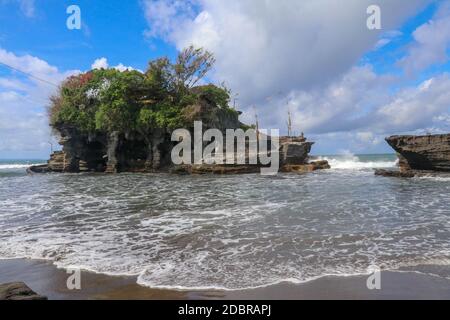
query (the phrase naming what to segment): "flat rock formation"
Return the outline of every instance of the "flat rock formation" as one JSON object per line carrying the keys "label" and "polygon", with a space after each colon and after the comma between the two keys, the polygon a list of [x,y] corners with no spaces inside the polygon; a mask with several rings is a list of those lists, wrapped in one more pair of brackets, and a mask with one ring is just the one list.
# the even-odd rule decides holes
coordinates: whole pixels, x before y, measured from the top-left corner
{"label": "flat rock formation", "polygon": [[400,162],[400,169],[404,171],[411,170],[426,170],[433,171],[450,172],[450,134],[443,135],[411,136],[393,136],[386,139],[389,145],[399,154]]}
{"label": "flat rock formation", "polygon": [[[176,166],[169,172],[176,174],[199,174],[197,175],[208,174],[225,175],[234,174],[247,174],[260,173],[262,166],[258,165],[225,165],[227,164],[219,165],[214,165],[203,164],[199,165],[184,165]],[[291,165],[293,164],[285,164],[280,167],[280,172],[287,173],[307,173],[319,170],[326,170],[331,168],[328,161],[318,161],[314,162],[305,162],[302,164]]]}
{"label": "flat rock formation", "polygon": [[282,172],[293,173],[304,173],[313,172],[319,170],[324,170],[331,169],[331,167],[328,162],[329,161],[323,160],[321,161],[317,161],[304,164],[297,165],[293,165],[289,164],[283,166],[281,169]]}
{"label": "flat rock formation", "polygon": [[47,300],[47,298],[39,295],[33,291],[25,284],[21,282],[12,283],[0,285],[0,300]]}
{"label": "flat rock formation", "polygon": [[202,165],[182,166],[177,168],[172,171],[174,173],[182,173],[198,175],[209,174],[223,175],[232,174],[251,174],[260,172],[260,166],[252,165],[216,165],[200,164]]}
{"label": "flat rock formation", "polygon": [[[295,142],[287,141],[282,143],[281,142],[280,151],[280,161],[282,166],[287,165],[300,165],[305,164],[309,156],[309,154],[314,143],[310,142]],[[282,141],[284,139],[279,139]]]}
{"label": "flat rock formation", "polygon": [[27,173],[31,174],[38,173],[47,173],[52,172],[49,169],[49,168],[48,164],[44,165],[31,166],[27,169]]}
{"label": "flat rock formation", "polygon": [[[246,161],[244,165],[206,165],[208,164],[174,166],[171,161],[171,152],[174,144],[170,139],[170,134],[163,132],[155,132],[153,136],[145,142],[139,136],[126,136],[115,133],[107,135],[86,135],[71,127],[59,127],[61,137],[60,143],[63,147],[62,151],[53,152],[47,165],[29,167],[28,173],[46,173],[50,172],[65,173],[96,172],[110,173],[129,172],[168,172],[180,174],[244,174],[260,172],[263,165],[258,164],[252,165],[249,160],[249,142],[247,142],[245,157]],[[280,137],[279,158],[279,167],[281,172],[310,172],[322,169],[330,169],[329,164],[325,161],[309,163],[309,154],[314,143],[308,141],[303,137]],[[242,125],[238,120],[225,117],[225,125],[234,128]],[[210,122],[208,127],[222,122],[219,115]],[[225,126],[220,128],[225,131]],[[235,156],[236,160],[238,156],[236,152]]]}
{"label": "flat rock formation", "polygon": [[404,171],[396,170],[387,170],[379,169],[375,171],[375,175],[387,177],[406,178],[410,178],[419,177],[417,178],[431,177],[444,178],[449,179],[450,177],[450,172],[429,171],[425,170],[408,170]]}
{"label": "flat rock formation", "polygon": [[450,172],[450,134],[445,134],[441,135],[411,136],[408,135],[402,136],[393,136],[386,139],[389,145],[397,152],[399,159],[399,171],[377,170],[376,174],[381,176],[402,177],[424,176],[445,174]]}
{"label": "flat rock formation", "polygon": [[[92,133],[83,132],[71,125],[65,124],[54,124],[53,129],[60,137],[59,143],[62,147],[62,151],[53,152],[46,166],[29,167],[29,172],[38,173],[52,172],[63,173],[98,172],[110,173],[129,172],[154,172],[167,171],[172,167],[171,156],[171,151],[176,143],[171,140],[171,131],[167,129],[154,128],[144,135],[138,132],[123,133],[115,132],[106,133],[99,131]],[[200,99],[199,101],[185,108],[185,120],[191,123],[202,121],[205,130],[212,128],[222,130],[243,128],[243,124],[239,121],[239,113],[225,110],[218,107],[206,99]],[[193,128],[186,128],[193,134]]]}
{"label": "flat rock formation", "polygon": [[408,170],[409,171],[402,171],[390,170],[378,169],[375,171],[375,175],[380,176],[388,177],[405,178],[413,178],[415,175],[412,171]]}

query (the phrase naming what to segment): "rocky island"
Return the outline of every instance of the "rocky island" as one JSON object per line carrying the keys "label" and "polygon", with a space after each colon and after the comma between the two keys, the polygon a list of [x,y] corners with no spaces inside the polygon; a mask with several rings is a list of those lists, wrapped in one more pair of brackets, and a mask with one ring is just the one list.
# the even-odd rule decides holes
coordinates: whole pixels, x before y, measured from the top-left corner
{"label": "rocky island", "polygon": [[[215,61],[213,55],[205,50],[189,47],[180,53],[174,64],[167,58],[161,58],[150,62],[146,73],[135,70],[120,71],[113,69],[94,70],[70,77],[64,81],[56,95],[52,97],[49,110],[50,124],[55,134],[60,137],[59,142],[63,150],[52,153],[47,165],[30,167],[28,171],[32,173],[59,172],[71,173],[88,172],[116,173],[123,172],[159,172],[192,173],[254,173],[263,165],[209,165],[203,164],[176,166],[172,163],[171,152],[176,144],[171,138],[171,133],[178,128],[184,128],[192,132],[194,122],[201,122],[204,130],[215,129],[224,132],[228,129],[240,129],[245,130],[253,128],[238,121],[241,113],[230,107],[230,92],[225,86],[207,85],[197,85],[210,69]],[[330,168],[326,161],[308,163],[308,156],[313,144],[302,137],[281,137],[279,147],[279,166],[283,172],[306,172]]]}
{"label": "rocky island", "polygon": [[385,176],[408,177],[431,175],[450,175],[450,134],[442,134],[440,135],[412,136],[393,136],[386,139],[389,145],[398,153],[400,171],[377,170],[375,174]]}

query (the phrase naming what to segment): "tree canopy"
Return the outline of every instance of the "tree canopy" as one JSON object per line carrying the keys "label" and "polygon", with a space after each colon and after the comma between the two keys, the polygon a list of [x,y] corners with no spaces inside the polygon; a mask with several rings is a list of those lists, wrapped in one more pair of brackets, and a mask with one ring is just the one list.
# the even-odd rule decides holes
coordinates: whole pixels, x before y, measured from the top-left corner
{"label": "tree canopy", "polygon": [[84,132],[119,132],[124,133],[134,131],[146,133],[156,128],[165,129],[173,129],[188,126],[183,116],[183,109],[197,102],[201,99],[205,99],[219,108],[225,109],[230,112],[236,112],[229,107],[230,93],[227,89],[212,85],[194,87],[207,75],[215,61],[213,55],[208,51],[201,49],[197,49],[191,46],[181,52],[174,63],[165,57],[150,61],[145,73],[134,70],[121,71],[114,69],[106,69],[94,70],[70,77],[63,82],[58,91],[51,99],[49,110],[50,122],[53,127],[57,127],[61,125],[70,125]]}

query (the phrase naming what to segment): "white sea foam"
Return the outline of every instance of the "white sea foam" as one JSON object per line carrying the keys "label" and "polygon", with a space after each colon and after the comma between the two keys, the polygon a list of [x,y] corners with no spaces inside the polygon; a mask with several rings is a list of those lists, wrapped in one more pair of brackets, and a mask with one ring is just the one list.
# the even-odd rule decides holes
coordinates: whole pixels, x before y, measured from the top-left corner
{"label": "white sea foam", "polygon": [[37,179],[25,176],[5,179],[0,185],[0,257],[47,259],[61,268],[75,267],[103,274],[137,276],[140,284],[156,288],[171,288],[180,290],[213,289],[233,290],[266,286],[282,282],[302,283],[329,275],[347,276],[365,274],[372,263],[386,269],[428,263],[449,265],[450,244],[447,239],[450,195],[445,184],[425,182],[419,190],[417,181],[406,181],[400,190],[385,185],[385,179],[377,179],[373,174],[363,177],[336,170],[326,175],[291,176],[287,179],[266,178],[255,175],[218,177],[157,175],[73,176],[61,175],[44,175]]}
{"label": "white sea foam", "polygon": [[447,176],[433,176],[429,175],[431,176],[426,176],[416,177],[413,179],[422,180],[426,180],[438,182],[450,182],[450,176],[446,175]]}
{"label": "white sea foam", "polygon": [[352,154],[346,154],[346,155],[330,157],[320,157],[321,160],[327,160],[329,163],[332,169],[347,170],[359,170],[370,169],[389,168],[393,168],[398,165],[398,161],[389,161],[384,159],[376,161],[362,161],[359,157]]}
{"label": "white sea foam", "polygon": [[20,169],[27,168],[31,166],[43,165],[42,164],[42,163],[40,164],[0,164],[0,170],[15,169]]}

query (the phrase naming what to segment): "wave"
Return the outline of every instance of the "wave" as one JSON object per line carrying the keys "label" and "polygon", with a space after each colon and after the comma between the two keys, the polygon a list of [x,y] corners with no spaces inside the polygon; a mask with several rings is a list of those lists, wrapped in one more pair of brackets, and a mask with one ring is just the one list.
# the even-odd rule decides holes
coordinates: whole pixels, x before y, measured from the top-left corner
{"label": "wave", "polygon": [[[366,181],[366,172],[337,170],[329,174],[270,181],[260,176],[198,177],[167,175],[142,176],[138,175],[101,176],[84,176],[79,179],[68,179],[64,174],[38,179],[23,178],[0,184],[0,227],[0,258],[29,258],[49,260],[59,268],[70,268],[77,265],[80,269],[103,274],[133,276],[139,284],[154,288],[175,288],[179,290],[193,290],[205,288],[216,288],[232,290],[267,286],[282,282],[302,283],[327,275],[349,276],[367,273],[367,266],[374,265],[391,269],[430,261],[446,265],[450,263],[450,246],[440,233],[447,225],[449,196],[444,184],[423,183],[419,193],[415,182],[408,180],[403,183],[408,185],[397,193],[397,188],[386,187],[385,180],[372,177],[369,198],[360,185]],[[379,164],[384,162],[395,163],[392,155],[362,156],[357,157],[328,156],[337,161],[348,161]],[[404,248],[415,248],[412,252]]]}
{"label": "wave", "polygon": [[[331,270],[327,270],[319,274],[303,277],[281,276],[256,285],[251,284],[235,287],[229,287],[221,285],[204,283],[203,285],[199,283],[192,285],[162,284],[152,279],[146,279],[146,274],[155,272],[150,268],[142,266],[138,270],[133,272],[121,271],[105,271],[102,267],[88,266],[77,263],[65,263],[61,261],[57,261],[59,257],[49,257],[36,254],[30,255],[22,255],[0,256],[0,261],[23,259],[47,262],[58,269],[65,270],[74,269],[89,273],[114,277],[131,277],[136,278],[136,284],[152,289],[161,290],[190,291],[225,291],[230,292],[246,290],[253,290],[265,288],[278,285],[285,283],[297,285],[304,284],[324,278],[329,277],[348,277],[367,276],[372,273],[371,268],[349,270],[341,272]],[[404,271],[400,268],[415,266],[408,264],[384,269],[381,271],[418,272],[413,269]],[[236,277],[236,275],[230,274],[229,277]]]}
{"label": "wave", "polygon": [[[133,271],[106,271],[101,267],[89,266],[82,264],[67,264],[58,260],[58,258],[53,258],[35,255],[17,255],[15,256],[0,256],[0,261],[23,259],[29,259],[37,261],[45,261],[58,269],[67,270],[74,269],[89,273],[114,277],[130,277],[135,278],[136,284],[147,288],[161,290],[190,291],[223,291],[232,292],[246,290],[253,290],[271,287],[283,284],[290,284],[299,285],[309,283],[320,279],[332,277],[334,278],[339,277],[343,278],[369,276],[373,274],[375,267],[382,272],[415,273],[450,280],[446,273],[448,269],[441,269],[441,267],[446,267],[450,266],[450,259],[446,258],[438,258],[426,260],[417,260],[398,262],[393,262],[387,265],[379,267],[375,265],[368,265],[365,267],[358,267],[342,270],[337,267],[324,270],[315,275],[292,277],[292,275],[279,276],[258,284],[249,284],[241,286],[233,287],[204,283],[203,285],[198,282],[191,285],[163,284],[153,279],[146,279],[147,274],[156,272],[151,268],[141,266]],[[440,267],[436,271],[425,269],[428,267]],[[237,275],[229,273],[229,277],[236,277]]]}
{"label": "wave", "polygon": [[440,177],[439,173],[437,173],[433,175],[426,175],[422,176],[414,177],[414,179],[419,180],[429,181],[440,182],[449,182],[450,180],[450,175],[443,173]]}
{"label": "wave", "polygon": [[25,169],[31,166],[43,165],[42,164],[44,163],[39,163],[41,164],[0,164],[0,170],[15,169]]}
{"label": "wave", "polygon": [[370,155],[365,161],[358,156],[351,154],[347,154],[349,155],[321,157],[319,159],[328,161],[332,169],[347,170],[362,170],[369,169],[392,168],[398,166],[398,160],[392,160],[385,158],[381,158],[377,159],[373,156],[374,159],[370,159]]}

